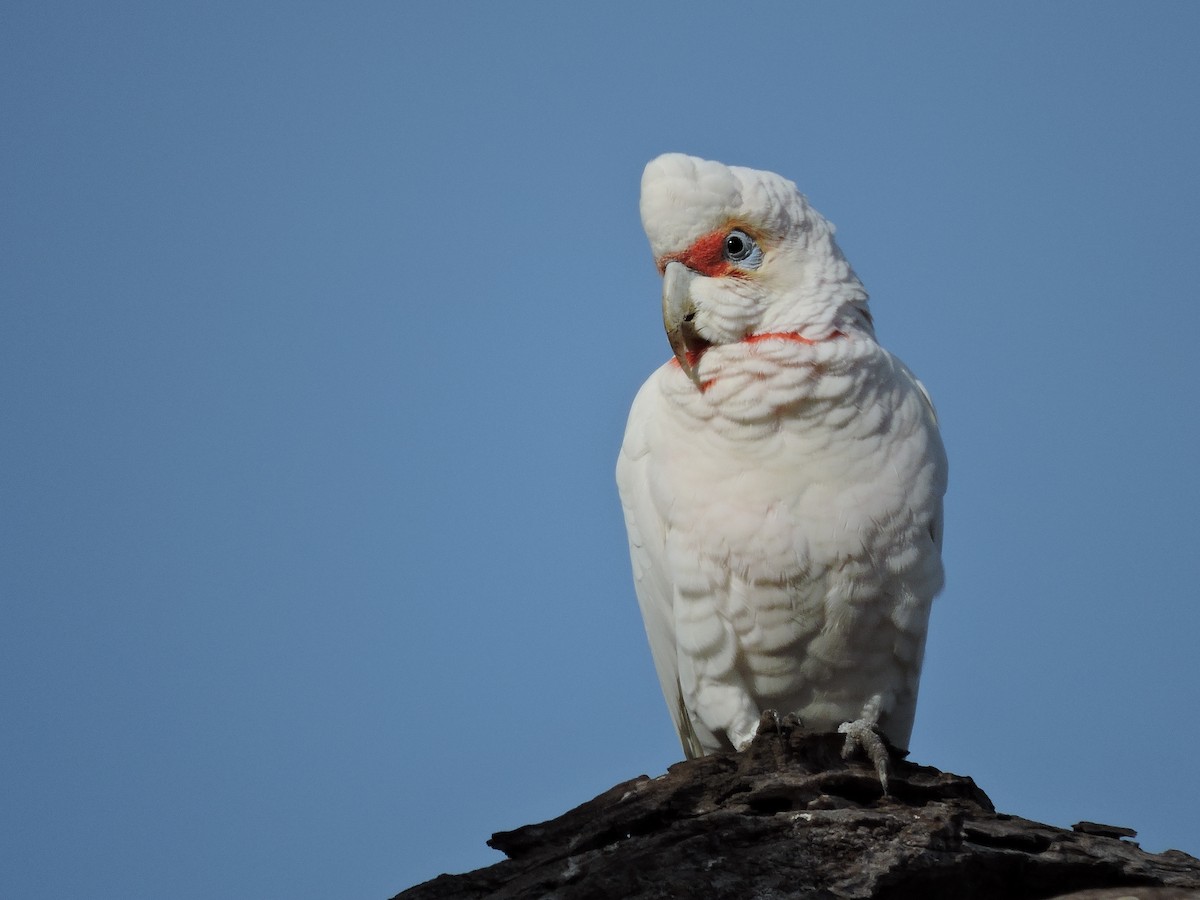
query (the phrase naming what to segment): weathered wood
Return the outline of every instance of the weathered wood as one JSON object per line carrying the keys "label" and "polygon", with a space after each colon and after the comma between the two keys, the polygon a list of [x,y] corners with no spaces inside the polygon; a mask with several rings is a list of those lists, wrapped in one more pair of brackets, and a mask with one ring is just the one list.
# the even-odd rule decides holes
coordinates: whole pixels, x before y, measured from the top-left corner
{"label": "weathered wood", "polygon": [[1200,898],[1200,860],[1175,850],[1151,855],[1121,836],[1133,836],[1131,830],[1085,822],[1065,829],[999,813],[972,779],[895,759],[887,796],[869,763],[841,759],[842,736],[806,733],[786,722],[763,730],[746,751],[682,762],[659,778],[640,777],[623,783],[553,820],[494,835],[488,843],[510,859],[464,875],[445,875],[400,893],[394,900],[442,900],[446,898],[535,898],[542,900],[698,898],[867,898],[939,900],[1040,900],[1085,891],[1079,898]]}

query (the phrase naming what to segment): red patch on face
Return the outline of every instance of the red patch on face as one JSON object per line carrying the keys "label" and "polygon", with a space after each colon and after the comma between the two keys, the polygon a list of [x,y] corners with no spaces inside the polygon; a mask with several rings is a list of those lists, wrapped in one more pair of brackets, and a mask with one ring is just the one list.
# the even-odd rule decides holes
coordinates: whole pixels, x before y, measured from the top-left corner
{"label": "red patch on face", "polygon": [[[832,340],[846,337],[845,333],[839,330],[835,330],[823,338],[817,339],[809,338],[796,332],[772,332],[752,334],[741,339],[740,343],[749,344],[755,344],[772,340],[784,340],[810,346],[817,344],[824,340]],[[687,362],[694,370],[698,365],[704,351],[686,351]],[[698,386],[701,393],[705,393],[718,379],[714,377],[701,382]],[[680,369],[679,360],[673,357],[668,364]]]}
{"label": "red patch on face", "polygon": [[[812,345],[819,342],[795,332],[772,332],[749,335],[743,339],[742,343],[753,344],[768,340],[786,340],[807,345]],[[835,331],[829,335],[827,339],[843,337],[843,332]]]}
{"label": "red patch on face", "polygon": [[724,228],[701,237],[683,252],[663,255],[658,262],[660,272],[664,271],[669,262],[677,261],[699,274],[710,277],[717,277],[732,274],[736,276],[742,274],[732,263],[724,258],[724,242],[729,233],[730,228]]}

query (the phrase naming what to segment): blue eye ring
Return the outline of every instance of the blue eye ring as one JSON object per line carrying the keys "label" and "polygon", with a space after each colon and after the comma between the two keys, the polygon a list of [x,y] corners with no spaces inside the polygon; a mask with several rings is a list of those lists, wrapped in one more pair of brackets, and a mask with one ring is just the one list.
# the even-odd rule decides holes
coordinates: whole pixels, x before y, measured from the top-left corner
{"label": "blue eye ring", "polygon": [[739,229],[733,229],[725,237],[722,244],[722,254],[725,259],[741,268],[750,269],[758,268],[762,260],[762,250],[752,236]]}

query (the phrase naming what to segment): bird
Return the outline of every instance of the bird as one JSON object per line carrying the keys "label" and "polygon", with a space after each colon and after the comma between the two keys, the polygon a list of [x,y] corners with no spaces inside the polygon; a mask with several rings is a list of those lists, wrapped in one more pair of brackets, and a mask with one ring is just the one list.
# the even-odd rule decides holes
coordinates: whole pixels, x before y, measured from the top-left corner
{"label": "bird", "polygon": [[888,744],[904,752],[911,737],[932,600],[943,589],[943,502],[949,470],[935,410],[926,388],[901,361],[878,344],[866,290],[834,239],[834,230],[790,180],[776,174],[669,152],[647,163],[641,180],[640,217],[662,280],[662,318],[673,356],[645,381],[632,404],[616,468],[637,597],[660,685],[687,759],[747,747],[765,716],[794,715],[805,730],[846,734],[843,754],[866,753],[887,793]]}

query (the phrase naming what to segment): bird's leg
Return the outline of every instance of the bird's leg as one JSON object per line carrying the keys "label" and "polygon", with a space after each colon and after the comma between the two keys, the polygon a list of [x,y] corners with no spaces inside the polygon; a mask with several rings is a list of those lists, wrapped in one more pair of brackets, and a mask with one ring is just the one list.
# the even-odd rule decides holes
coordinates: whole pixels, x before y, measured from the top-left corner
{"label": "bird's leg", "polygon": [[842,752],[843,759],[848,759],[858,750],[862,751],[874,765],[884,794],[888,794],[888,779],[890,764],[887,748],[878,730],[878,721],[881,713],[882,695],[873,695],[864,706],[858,719],[839,725],[838,732],[846,735],[846,739]]}

